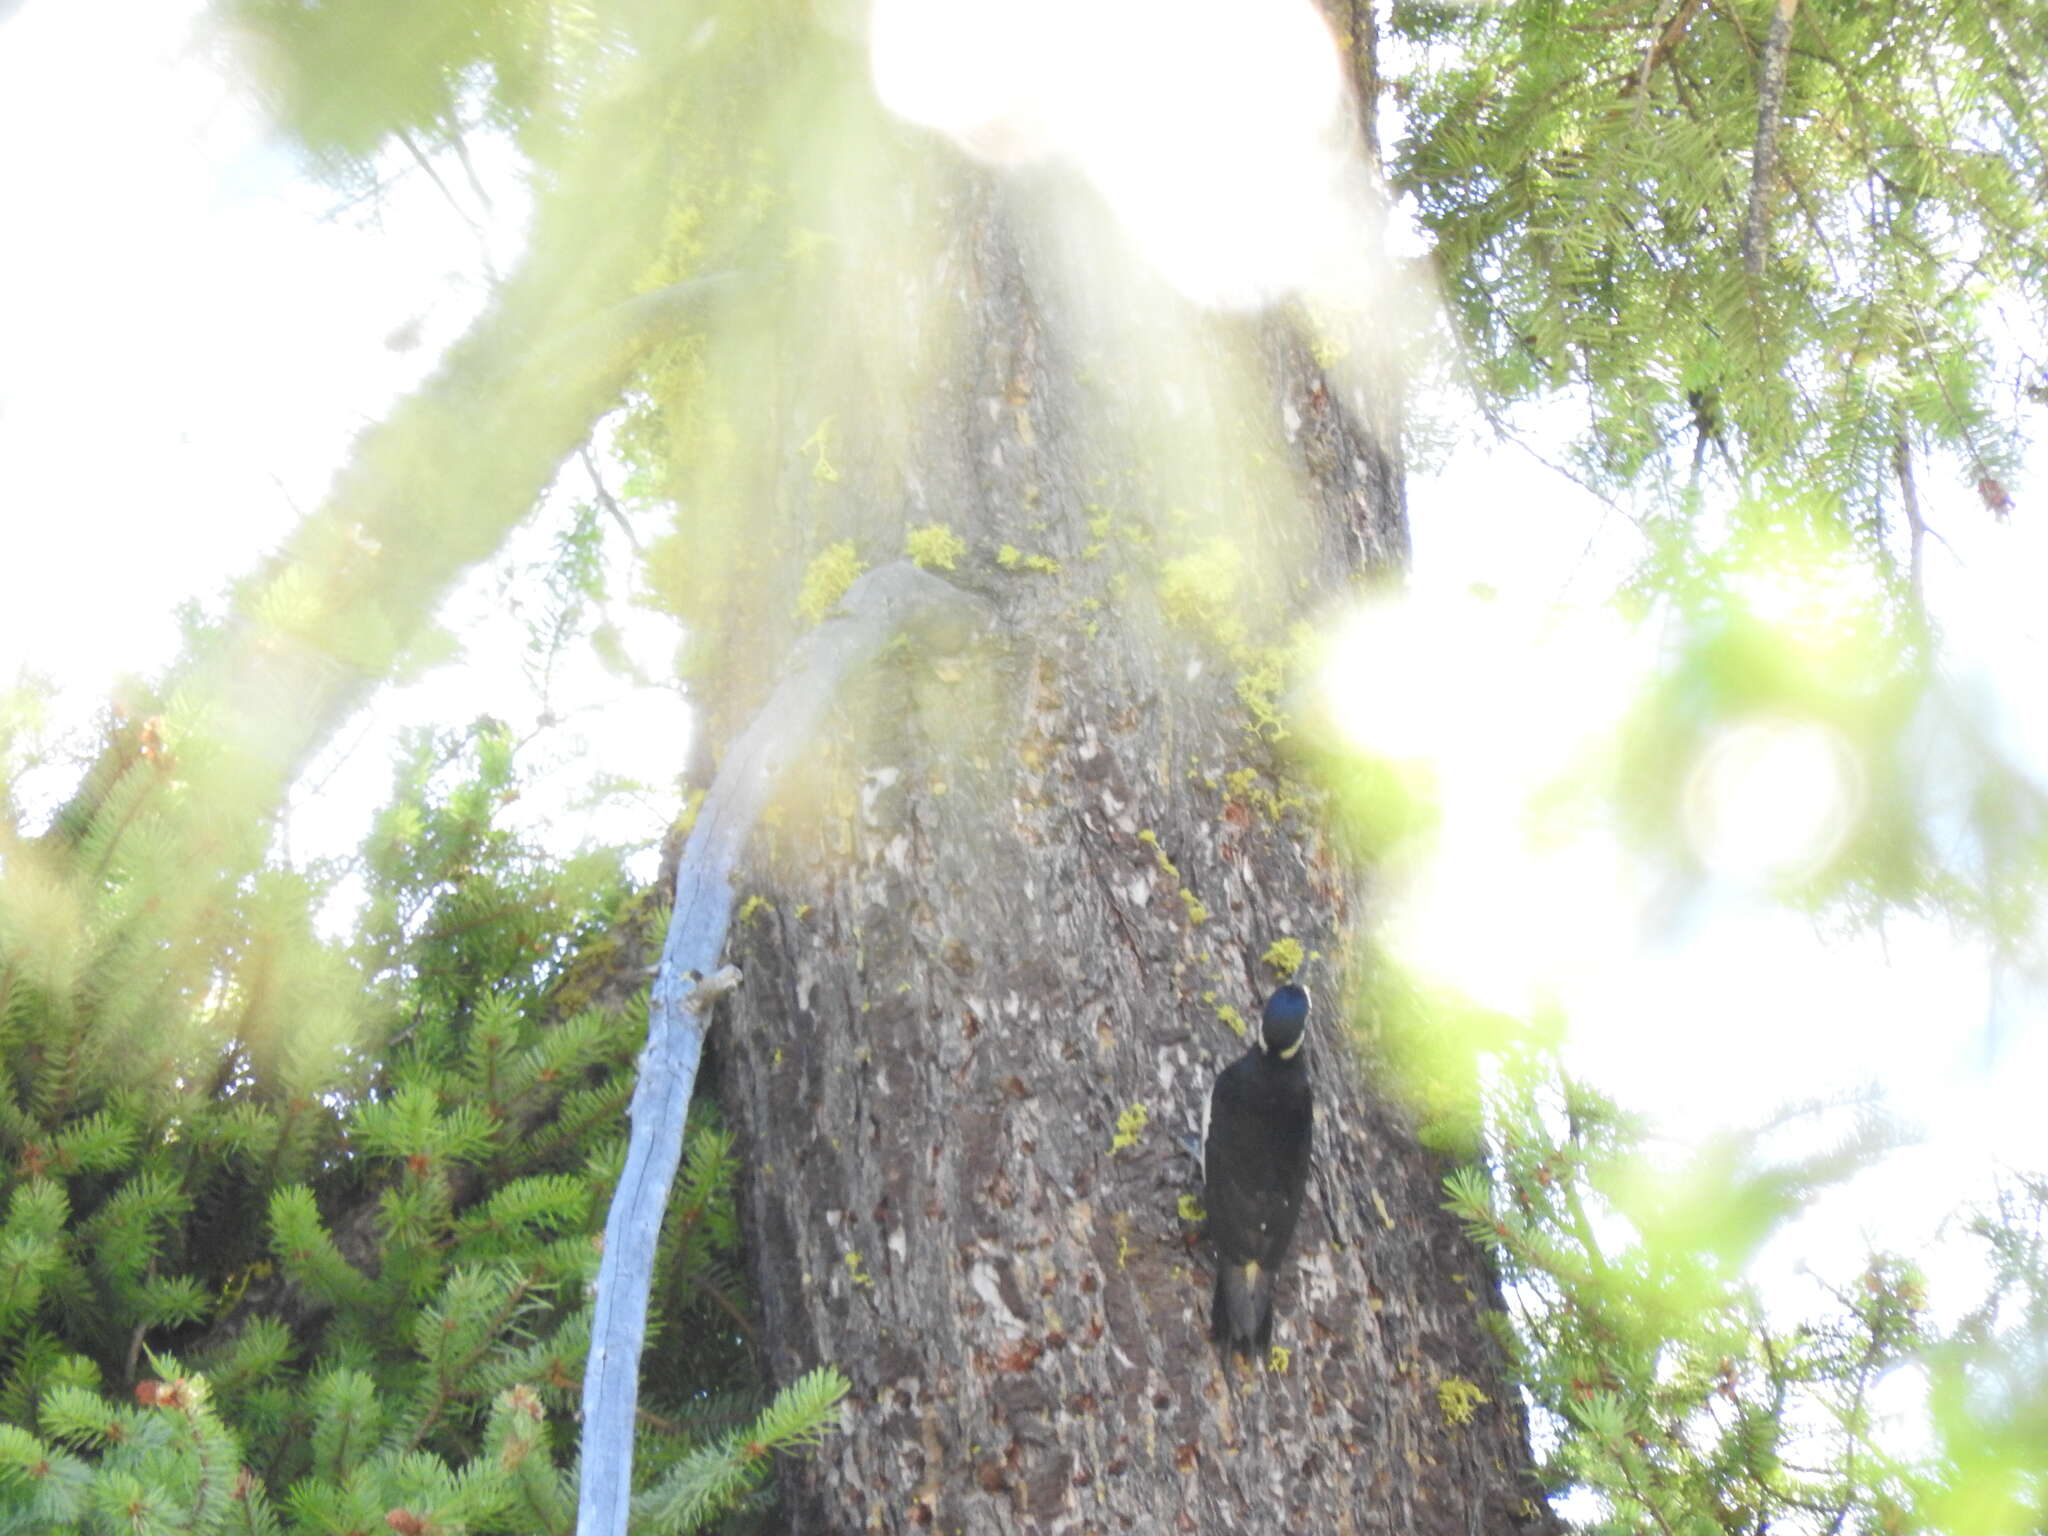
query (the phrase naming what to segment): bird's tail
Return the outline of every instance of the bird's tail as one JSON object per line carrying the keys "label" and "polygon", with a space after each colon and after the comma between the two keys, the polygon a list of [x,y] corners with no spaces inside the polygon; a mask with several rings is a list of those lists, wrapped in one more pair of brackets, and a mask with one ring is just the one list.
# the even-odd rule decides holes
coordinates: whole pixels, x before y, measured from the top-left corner
{"label": "bird's tail", "polygon": [[1272,1269],[1254,1262],[1240,1263],[1218,1262],[1212,1306],[1212,1339],[1227,1352],[1233,1349],[1248,1354],[1264,1349],[1270,1341],[1273,1294],[1275,1277]]}

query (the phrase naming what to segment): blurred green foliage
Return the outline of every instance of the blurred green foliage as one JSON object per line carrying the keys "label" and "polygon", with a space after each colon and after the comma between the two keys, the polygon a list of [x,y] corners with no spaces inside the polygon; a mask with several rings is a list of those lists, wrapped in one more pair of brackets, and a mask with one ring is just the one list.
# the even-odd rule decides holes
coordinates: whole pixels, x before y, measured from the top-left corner
{"label": "blurred green foliage", "polygon": [[1930,1528],[1952,1531],[2031,1532],[2048,1528],[2048,1344],[2048,1179],[2015,1175],[1989,1207],[1969,1214],[1969,1230],[1986,1248],[1992,1278],[1982,1301],[1966,1314],[1952,1334],[1928,1351],[1933,1419],[1943,1456],[1929,1497]]}
{"label": "blurred green foliage", "polygon": [[1590,1089],[1559,1074],[1547,1052],[1510,1051],[1494,1057],[1499,1072],[1488,1098],[1487,1170],[1470,1167],[1447,1179],[1448,1205],[1497,1259],[1510,1309],[1500,1333],[1538,1410],[1538,1445],[1547,1447],[1545,1477],[1601,1509],[1586,1530],[1704,1532],[1868,1518],[1900,1497],[1874,1434],[1869,1398],[1875,1385],[1924,1340],[1924,1288],[1909,1264],[1877,1257],[1839,1311],[1800,1325],[1770,1316],[1742,1272],[1766,1238],[1825,1186],[1869,1165],[1888,1143],[1881,1125],[1865,1122],[1817,1155],[1765,1164],[1752,1139],[1730,1135],[1670,1168],[1647,1157],[1646,1127]]}
{"label": "blurred green foliage", "polygon": [[[1845,1106],[1807,1106],[1755,1134],[1727,1134],[1675,1161],[1650,1155],[1648,1127],[1558,1068],[1546,1051],[1502,1052],[1488,1097],[1486,1160],[1446,1179],[1447,1204],[1497,1260],[1508,1306],[1499,1334],[1536,1409],[1535,1437],[1551,1487],[1574,1491],[1576,1523],[1589,1532],[1703,1533],[1806,1528],[2008,1536],[2039,1530],[2048,1488],[2044,1458],[2042,1341],[2048,1333],[2048,1266],[2042,1262],[2048,1186],[2024,1179],[1970,1225],[1991,1260],[1988,1295],[1951,1328],[1939,1325],[1918,1265],[1902,1255],[1878,1253],[1813,1315],[1788,1319],[1782,1301],[1770,1308],[1744,1275],[1746,1261],[1825,1187],[1871,1167],[1892,1142],[1884,1122],[1860,1114],[1815,1152],[1767,1157],[1768,1136],[1801,1119],[1825,1129]],[[1931,1444],[1885,1420],[1880,1389],[1899,1371],[1927,1380]]]}
{"label": "blurred green foliage", "polygon": [[[465,730],[415,734],[354,869],[363,915],[348,941],[323,939],[314,916],[346,873],[261,867],[180,924],[181,985],[124,995],[100,953],[144,942],[169,957],[146,906],[180,899],[178,871],[156,867],[152,799],[118,785],[78,838],[0,827],[0,1510],[0,1528],[23,1531],[326,1530],[385,1528],[568,1531],[574,1526],[573,1435],[601,1228],[626,1145],[624,1112],[645,1020],[638,966],[660,941],[661,904],[629,893],[613,854],[552,859],[498,823],[521,786],[516,752],[503,725],[484,719]],[[803,1380],[763,1410],[748,1342],[748,1297],[737,1276],[731,1145],[711,1104],[697,1106],[660,1258],[640,1460],[665,1514],[650,1529],[689,1530],[750,1501],[769,1463],[760,1449],[805,1444],[844,1386],[828,1372]],[[185,764],[166,742],[141,748],[132,771],[173,790]],[[17,731],[4,746],[17,762],[35,743]],[[113,726],[150,743],[152,722]]]}

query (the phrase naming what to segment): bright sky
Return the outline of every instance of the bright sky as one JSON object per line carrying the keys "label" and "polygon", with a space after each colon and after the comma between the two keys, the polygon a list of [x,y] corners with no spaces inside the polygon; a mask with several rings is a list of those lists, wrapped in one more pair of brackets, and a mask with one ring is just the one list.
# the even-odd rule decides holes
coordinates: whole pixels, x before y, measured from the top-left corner
{"label": "bright sky", "polygon": [[[1759,1277],[1797,1304],[1796,1271],[1806,1260],[1839,1284],[1869,1241],[1927,1260],[1938,1309],[1968,1303],[1976,1273],[1970,1249],[1928,1245],[1960,1203],[1986,1198],[1999,1171],[2048,1169],[2048,1127],[2038,1110],[2039,1085],[2048,1081],[2048,1022],[2041,997],[1995,975],[1985,951],[1932,920],[1896,917],[1882,935],[1824,936],[1801,917],[1774,910],[1756,888],[1774,856],[1812,844],[1817,828],[1854,809],[1861,769],[1797,729],[1732,743],[1695,770],[1718,817],[1700,818],[1701,851],[1719,874],[1707,897],[1654,940],[1617,948],[1643,921],[1643,874],[1598,837],[1531,854],[1501,809],[1502,741],[1523,730],[1538,748],[1513,766],[1534,778],[1613,717],[1615,700],[1653,660],[1650,637],[1627,638],[1598,613],[1556,600],[1599,594],[1634,540],[1624,521],[1512,448],[1463,455],[1413,489],[1417,589],[1432,644],[1449,664],[1408,702],[1372,695],[1373,731],[1435,732],[1447,799],[1446,857],[1402,914],[1408,952],[1475,995],[1511,1010],[1553,996],[1571,1019],[1570,1062],[1629,1106],[1650,1111],[1681,1143],[1765,1117],[1776,1104],[1873,1087],[1925,1140],[1822,1202],[1762,1255]],[[1996,525],[1968,489],[1923,487],[1930,521],[1945,537],[1927,549],[1928,602],[1947,630],[1948,671],[1981,702],[2012,751],[2048,779],[2048,648],[2037,587],[2048,542],[2023,516]],[[1473,581],[1502,594],[1486,605],[1459,601]]]}
{"label": "bright sky", "polygon": [[[421,176],[401,180],[376,229],[327,216],[335,196],[300,180],[194,33],[190,0],[29,0],[0,35],[0,465],[0,669],[24,662],[59,676],[76,700],[97,700],[116,671],[167,655],[178,602],[212,595],[317,501],[354,432],[419,377],[480,301],[478,237]],[[1726,878],[1658,942],[1616,950],[1635,929],[1636,874],[1597,841],[1521,858],[1498,809],[1499,731],[1509,721],[1536,760],[1571,750],[1574,727],[1595,728],[1648,653],[1587,611],[1633,552],[1627,524],[1515,448],[1479,446],[1412,484],[1418,621],[1445,662],[1402,715],[1378,697],[1372,716],[1437,742],[1453,801],[1445,859],[1400,919],[1413,953],[1483,998],[1514,1007],[1548,991],[1568,1007],[1580,1069],[1685,1137],[1760,1118],[1783,1099],[1880,1083],[1928,1141],[1816,1211],[1768,1260],[1782,1271],[1807,1252],[1841,1279],[1858,1264],[1858,1233],[1916,1252],[1959,1199],[1985,1194],[1996,1166],[2048,1167],[2037,1086],[2048,1079],[2048,1033],[2038,999],[1999,994],[1983,956],[1933,924],[1900,920],[1880,939],[1829,942],[1757,901],[1744,877],[1758,850],[1803,838],[1855,787],[1826,742],[1773,733],[1731,743],[1702,781],[1703,826]],[[1953,667],[2032,762],[2048,768],[2048,697],[2038,594],[2045,522],[2025,509],[2000,527],[1966,493],[1930,489],[1929,597],[1951,632]],[[521,644],[502,574],[536,553],[530,544],[456,600],[455,629],[486,623],[467,660],[388,701],[321,771],[320,814],[294,818],[295,853],[347,843],[389,782],[383,742],[397,723],[495,714],[527,730],[540,706],[519,670],[491,661]],[[673,694],[633,692],[586,664],[561,687],[581,712],[550,748],[567,761],[590,748],[613,770],[666,784],[682,761],[687,722]],[[1086,168],[1106,197],[1143,183],[1099,116],[1072,119],[1012,92],[1010,117],[950,125],[991,159],[1091,149]],[[1245,302],[1260,292],[1266,246],[1220,251],[1212,196],[1202,265],[1173,271],[1190,291]],[[657,834],[670,807],[657,795],[619,821],[589,822],[548,806],[568,840]],[[966,109],[898,59],[883,83],[931,121]],[[649,670],[666,673],[674,632],[614,609]],[[1285,89],[1301,40],[1285,30],[1255,57],[1281,73],[1278,100],[1299,104],[1325,85]],[[1189,240],[1169,205],[1131,211],[1141,245]],[[1203,79],[1246,54],[1234,46],[1183,61]],[[510,167],[486,165],[501,210],[520,204]],[[400,353],[385,338],[417,319],[424,344]],[[1474,582],[1501,594],[1482,610],[1462,600]],[[1214,112],[1213,92],[1181,111]],[[1243,6],[1212,6],[1232,26]]]}
{"label": "bright sky", "polygon": [[[25,665],[59,677],[86,720],[123,669],[149,669],[174,651],[178,604],[211,600],[322,498],[354,435],[422,376],[482,303],[480,207],[459,214],[421,174],[400,175],[373,223],[303,177],[236,83],[226,42],[201,24],[199,0],[118,0],[92,7],[33,0],[0,25],[0,209],[11,232],[0,248],[0,671]],[[297,856],[348,851],[390,784],[388,743],[400,726],[496,715],[525,735],[542,704],[518,666],[530,593],[510,578],[545,553],[553,528],[536,525],[451,601],[446,620],[470,639],[469,657],[378,703],[374,720],[354,724],[301,786],[291,845]],[[566,659],[552,702],[571,719],[534,748],[564,762],[595,748],[607,772],[667,786],[683,760],[688,718],[675,692],[633,689],[603,674],[585,652]],[[673,811],[672,796],[588,813],[571,807],[581,777],[518,807],[566,842],[659,836]],[[476,151],[498,211],[490,232],[496,261],[517,248],[524,197],[508,155]],[[645,671],[671,675],[675,627],[618,601],[608,611]],[[589,496],[588,476],[573,464],[561,479],[570,497]],[[401,351],[386,342],[411,325],[420,341]]]}

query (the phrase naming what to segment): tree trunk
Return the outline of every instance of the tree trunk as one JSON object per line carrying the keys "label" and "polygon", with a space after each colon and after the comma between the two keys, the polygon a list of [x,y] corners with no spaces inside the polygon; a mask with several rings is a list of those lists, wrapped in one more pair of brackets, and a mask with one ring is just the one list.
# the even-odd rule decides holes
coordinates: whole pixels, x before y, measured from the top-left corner
{"label": "tree trunk", "polygon": [[[1481,1320],[1494,1296],[1485,1261],[1440,1206],[1443,1168],[1379,1094],[1346,1016],[1348,948],[1365,884],[1319,829],[1315,798],[1290,778],[1273,691],[1294,623],[1397,567],[1407,552],[1396,432],[1384,401],[1323,371],[1305,321],[1214,318],[1143,280],[1112,226],[1054,172],[982,173],[919,134],[866,123],[884,172],[842,196],[862,214],[834,227],[784,313],[813,316],[745,354],[778,364],[725,393],[726,418],[781,454],[779,470],[752,483],[733,601],[712,625],[724,663],[705,718],[739,721],[766,687],[756,661],[784,649],[807,557],[845,539],[870,563],[901,553],[908,529],[944,523],[968,543],[951,576],[988,597],[1000,618],[970,656],[899,655],[842,707],[763,848],[730,951],[747,972],[717,1052],[724,1101],[745,1150],[742,1206],[772,1377],[835,1362],[855,1384],[838,1432],[785,1478],[792,1531],[1389,1531],[1408,1536],[1549,1527],[1528,1480],[1524,1417]],[[1250,1019],[1275,976],[1262,957],[1285,937],[1320,955],[1310,1044],[1318,1103],[1312,1196],[1279,1292],[1274,1361],[1227,1371],[1208,1342],[1209,1257],[1178,1204],[1201,1189],[1191,1139],[1213,1074],[1244,1048],[1225,1011]],[[699,519],[740,497],[691,497]]]}

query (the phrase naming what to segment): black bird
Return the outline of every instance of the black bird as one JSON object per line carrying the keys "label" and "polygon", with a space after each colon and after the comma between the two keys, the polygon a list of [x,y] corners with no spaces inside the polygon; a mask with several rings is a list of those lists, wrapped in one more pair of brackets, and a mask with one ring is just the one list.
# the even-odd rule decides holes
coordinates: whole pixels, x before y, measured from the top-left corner
{"label": "black bird", "polygon": [[1264,1004],[1254,1047],[1217,1075],[1207,1107],[1203,1136],[1207,1229],[1217,1255],[1211,1336],[1225,1351],[1264,1352],[1270,1346],[1275,1273],[1290,1244],[1300,1212],[1309,1165],[1314,1110],[1304,1051],[1310,996],[1304,987],[1290,983],[1277,988]]}

